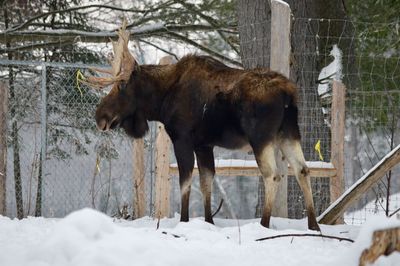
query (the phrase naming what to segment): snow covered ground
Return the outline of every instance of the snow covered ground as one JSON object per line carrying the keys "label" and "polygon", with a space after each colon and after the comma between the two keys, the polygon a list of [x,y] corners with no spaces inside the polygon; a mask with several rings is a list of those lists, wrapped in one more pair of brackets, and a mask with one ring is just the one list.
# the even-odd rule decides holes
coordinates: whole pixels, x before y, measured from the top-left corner
{"label": "snow covered ground", "polygon": [[[290,265],[324,266],[328,265],[358,265],[358,258],[363,249],[368,247],[373,229],[390,226],[400,226],[400,221],[396,219],[373,218],[362,227],[345,225],[329,226],[320,226],[323,234],[355,239],[355,243],[318,237],[287,237],[255,242],[256,239],[274,235],[314,233],[306,230],[306,220],[272,219],[272,229],[266,229],[259,224],[259,220],[231,220],[217,219],[215,226],[204,222],[202,218],[195,218],[187,223],[179,223],[179,217],[161,220],[159,229],[157,229],[157,221],[147,217],[133,221],[115,220],[99,212],[89,209],[74,212],[63,219],[29,218],[21,220],[11,219],[0,216],[0,265],[5,266],[41,266],[50,265],[54,266],[69,265],[99,266],[106,265],[114,266],[139,265],[185,266],[208,265],[241,265],[273,265],[277,266]],[[382,258],[374,265],[400,265],[400,254],[394,254],[386,258]]]}

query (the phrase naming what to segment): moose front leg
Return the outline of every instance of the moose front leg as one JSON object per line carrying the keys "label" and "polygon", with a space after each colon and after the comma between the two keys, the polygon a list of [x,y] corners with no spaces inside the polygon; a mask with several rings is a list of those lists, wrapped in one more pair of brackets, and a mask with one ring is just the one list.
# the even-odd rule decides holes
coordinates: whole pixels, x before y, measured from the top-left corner
{"label": "moose front leg", "polygon": [[185,222],[189,221],[189,203],[190,193],[192,181],[192,174],[194,166],[194,153],[191,142],[182,140],[174,141],[174,150],[177,161],[179,173],[179,179],[181,194],[181,221]]}
{"label": "moose front leg", "polygon": [[214,224],[211,211],[211,203],[212,185],[215,172],[213,149],[212,147],[203,147],[195,150],[197,161],[199,171],[200,183],[201,190],[203,195],[203,199],[205,216],[205,221]]}

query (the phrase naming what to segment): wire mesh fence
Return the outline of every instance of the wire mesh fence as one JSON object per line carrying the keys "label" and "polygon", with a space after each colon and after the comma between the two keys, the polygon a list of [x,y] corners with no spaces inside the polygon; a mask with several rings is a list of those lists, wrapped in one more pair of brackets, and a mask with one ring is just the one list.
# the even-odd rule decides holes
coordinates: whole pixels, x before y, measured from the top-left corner
{"label": "wire mesh fence", "polygon": [[[87,66],[81,62],[104,62],[111,49],[111,44],[98,44],[82,41],[85,37],[75,39],[78,45],[64,44],[62,39],[53,38],[55,50],[44,52],[35,48],[38,36],[33,34],[20,37],[18,41],[27,45],[13,52],[13,61],[6,61],[6,47],[0,61],[1,81],[8,89],[8,108],[6,116],[7,134],[2,136],[7,144],[6,215],[12,217],[32,215],[41,215],[47,217],[62,217],[74,210],[85,207],[93,207],[110,215],[122,217],[132,216],[134,196],[132,176],[134,167],[132,163],[132,140],[128,139],[121,130],[105,134],[96,131],[93,111],[103,94],[78,85],[77,80],[78,71],[87,72]],[[292,39],[297,46],[292,47],[294,60],[291,79],[300,87],[300,125],[302,132],[303,146],[308,161],[321,161],[320,153],[314,149],[316,144],[320,140],[322,160],[330,162],[330,113],[331,93],[330,81],[336,77],[342,80],[347,89],[346,105],[345,164],[345,186],[348,187],[399,142],[400,91],[398,87],[400,74],[398,50],[391,50],[386,43],[387,39],[376,35],[366,24],[343,20],[294,18]],[[225,202],[218,217],[253,218],[262,196],[258,191],[259,181],[257,177],[240,177],[234,178],[218,177],[214,187],[213,210],[217,208],[222,198]],[[347,222],[356,224],[362,223],[370,212],[387,211],[391,215],[399,206],[399,169],[395,169],[354,206],[345,217]],[[188,45],[172,43],[157,48],[140,41],[131,47],[142,62],[155,63],[165,54],[170,48],[177,57],[200,50]],[[152,216],[154,208],[154,132],[156,127],[152,126],[145,140],[147,214]],[[289,217],[304,217],[303,195],[294,178],[290,176],[288,186],[288,204]],[[312,180],[317,213],[321,213],[330,203],[329,178],[320,177]],[[202,216],[202,199],[196,176],[191,199],[191,216]],[[217,160],[229,159],[254,160],[253,156],[245,152],[234,152],[217,149],[216,155]],[[178,179],[174,177],[172,183],[170,216],[179,211],[180,199]],[[35,62],[39,57],[56,63]],[[147,42],[152,42],[144,35],[138,37]],[[335,67],[332,73],[328,67],[334,62]],[[306,30],[295,33],[299,27]],[[245,60],[260,60],[250,57]],[[269,41],[256,39],[255,42]]]}

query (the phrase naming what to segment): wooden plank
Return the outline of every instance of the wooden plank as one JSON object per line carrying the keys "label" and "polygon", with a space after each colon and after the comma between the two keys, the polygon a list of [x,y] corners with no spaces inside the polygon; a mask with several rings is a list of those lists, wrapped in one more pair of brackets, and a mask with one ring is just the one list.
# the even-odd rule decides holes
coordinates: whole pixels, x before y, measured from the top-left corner
{"label": "wooden plank", "polygon": [[[257,166],[252,167],[252,166],[248,167],[244,166],[243,167],[235,166],[220,166],[216,168],[216,176],[226,177],[243,176],[249,177],[253,177],[262,176]],[[336,170],[331,163],[331,167],[309,167],[311,177],[332,177],[336,176]],[[176,164],[171,164],[169,171],[170,175],[178,176],[178,172],[178,168]],[[294,176],[294,174],[292,169],[288,166],[288,175]],[[196,166],[193,172],[193,175],[198,175],[198,170]]]}
{"label": "wooden plank", "polygon": [[371,265],[381,256],[388,256],[394,252],[400,252],[400,227],[394,227],[396,228],[391,228],[380,230],[374,232],[372,238],[372,243],[370,247],[362,252],[359,262],[359,266],[364,266]]}
{"label": "wooden plank", "polygon": [[[279,72],[288,77],[290,76],[290,61],[291,45],[290,41],[291,19],[291,11],[289,5],[282,1],[271,0],[271,45],[270,68],[275,71]],[[278,187],[278,191],[275,201],[276,203],[273,209],[273,216],[286,217],[288,213],[287,206],[287,190],[288,182],[286,173],[288,172],[287,163],[281,162],[278,157],[282,158],[282,155],[276,155],[279,174],[283,177]]]}
{"label": "wooden plank", "polygon": [[133,139],[133,170],[134,198],[134,203],[133,201],[134,210],[133,217],[138,218],[142,217],[146,215],[145,179],[145,171],[144,148],[144,139],[143,138],[139,139]]}
{"label": "wooden plank", "polygon": [[[330,179],[330,199],[331,203],[337,200],[342,194],[344,190],[344,146],[345,124],[345,97],[346,89],[343,83],[339,81],[333,81],[332,88],[332,95],[331,118],[331,161],[336,169],[336,175]],[[342,223],[344,219],[340,218],[338,222]]]}
{"label": "wooden plank", "polygon": [[157,123],[157,134],[155,144],[155,174],[156,178],[155,183],[155,214],[156,218],[168,217],[169,215],[171,181],[169,173],[170,157],[170,151],[171,141],[165,130],[163,125],[161,123]]}
{"label": "wooden plank", "polygon": [[271,47],[270,68],[275,71],[277,71],[288,77],[290,76],[290,62],[291,46],[290,41],[291,19],[291,12],[290,8],[288,4],[281,1],[271,0]]}
{"label": "wooden plank", "polygon": [[[170,152],[171,140],[166,132],[164,126],[160,123],[156,124],[157,129],[157,133],[155,147],[155,174],[156,178],[155,183],[155,217],[158,218],[169,217],[170,208],[170,202],[171,178],[169,174],[170,156]],[[162,65],[167,65],[175,63],[177,61],[171,56],[165,56],[160,59],[159,64]]]}
{"label": "wooden plank", "polygon": [[386,172],[390,171],[393,167],[400,163],[400,145],[399,145],[387,155],[354,184],[340,197],[331,205],[324,212],[318,219],[319,223],[328,224],[333,224],[344,212],[348,207],[358,199],[366,192],[384,176]]}
{"label": "wooden plank", "polygon": [[0,81],[0,215],[5,215],[6,209],[6,176],[7,154],[7,118],[8,96],[8,89],[6,84]]}

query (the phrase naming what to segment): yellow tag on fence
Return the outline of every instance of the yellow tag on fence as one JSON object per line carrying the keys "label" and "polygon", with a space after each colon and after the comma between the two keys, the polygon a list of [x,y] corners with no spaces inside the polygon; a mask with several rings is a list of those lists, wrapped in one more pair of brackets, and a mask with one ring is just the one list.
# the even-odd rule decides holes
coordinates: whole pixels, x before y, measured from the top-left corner
{"label": "yellow tag on fence", "polygon": [[80,87],[80,82],[81,80],[85,80],[85,77],[84,76],[79,69],[78,69],[76,73],[76,84],[77,88],[81,95],[82,98],[83,96],[83,95],[82,91]]}
{"label": "yellow tag on fence", "polygon": [[322,141],[318,140],[314,147],[317,152],[319,156],[319,158],[322,162],[324,160],[321,152],[321,142]]}
{"label": "yellow tag on fence", "polygon": [[98,154],[96,157],[96,171],[97,169],[96,175],[100,173],[100,157]]}

